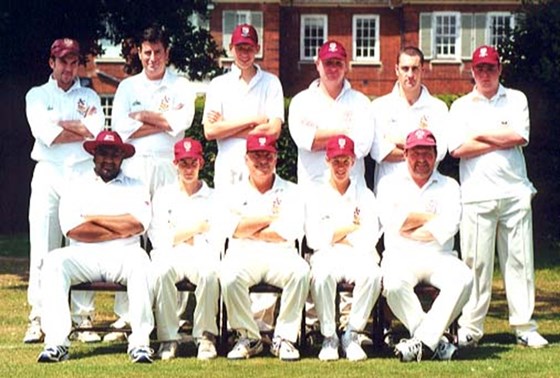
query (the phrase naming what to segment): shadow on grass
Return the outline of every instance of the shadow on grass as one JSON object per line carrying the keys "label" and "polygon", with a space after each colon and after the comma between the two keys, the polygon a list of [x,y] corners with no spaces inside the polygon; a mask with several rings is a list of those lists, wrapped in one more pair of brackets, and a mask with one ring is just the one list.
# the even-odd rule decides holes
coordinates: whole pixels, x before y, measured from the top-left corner
{"label": "shadow on grass", "polygon": [[78,359],[95,358],[103,355],[126,354],[127,352],[127,343],[113,343],[107,344],[97,343],[91,345],[85,350],[81,348],[70,349],[70,359]]}

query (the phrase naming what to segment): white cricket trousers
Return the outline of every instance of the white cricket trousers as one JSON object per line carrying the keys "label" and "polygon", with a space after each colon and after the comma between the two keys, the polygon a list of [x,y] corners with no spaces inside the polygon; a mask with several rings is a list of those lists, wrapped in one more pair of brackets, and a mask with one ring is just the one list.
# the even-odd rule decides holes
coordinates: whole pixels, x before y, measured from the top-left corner
{"label": "white cricket trousers", "polygon": [[[31,191],[28,217],[29,221],[30,261],[27,297],[30,308],[29,321],[40,317],[42,301],[41,286],[41,271],[44,260],[49,252],[62,246],[63,237],[59,221],[59,205],[61,192],[70,179],[72,175],[79,175],[93,169],[93,161],[89,160],[69,166],[61,165],[46,161],[40,161],[36,163],[31,182]],[[72,306],[74,313],[85,315],[91,315],[93,311],[93,293],[73,293],[72,298]]]}
{"label": "white cricket trousers", "polygon": [[45,345],[50,346],[61,345],[70,346],[68,336],[71,330],[71,320],[68,299],[69,286],[82,282],[107,281],[120,283],[127,286],[127,292],[130,304],[130,321],[132,332],[128,339],[130,349],[137,346],[148,346],[150,342],[149,337],[154,325],[154,321],[151,304],[152,298],[149,288],[148,278],[150,263],[149,257],[143,249],[136,245],[110,247],[96,244],[89,246],[70,246],[52,251],[46,259],[43,271],[43,283],[42,289],[43,297],[50,299],[44,302],[42,316],[42,327],[45,334]]}
{"label": "white cricket trousers", "polygon": [[490,305],[495,257],[495,253],[497,249],[498,259],[505,286],[509,313],[509,323],[518,332],[537,330],[537,323],[532,319],[535,302],[535,285],[531,199],[532,195],[528,195],[503,199],[463,204],[463,216],[460,229],[462,259],[472,269],[475,279],[472,292],[459,321],[460,327],[466,329],[477,341],[484,335],[484,321]]}
{"label": "white cricket trousers", "polygon": [[[473,279],[471,271],[457,256],[453,251],[385,251],[381,264],[383,275],[383,293],[392,312],[405,326],[412,336],[420,340],[434,352],[444,332],[459,315],[470,294]],[[428,312],[424,312],[420,301],[413,288],[419,283],[425,283],[433,286],[441,290]]]}
{"label": "white cricket trousers", "polygon": [[252,339],[261,339],[259,329],[251,310],[251,301],[249,295],[249,287],[262,282],[282,288],[279,313],[276,322],[274,335],[295,343],[297,339],[300,328],[303,307],[309,290],[309,265],[301,257],[295,248],[279,247],[271,246],[267,250],[246,248],[242,250],[230,247],[220,265],[220,280],[223,298],[226,306],[229,322],[232,328]]}
{"label": "white cricket trousers", "polygon": [[186,278],[192,283],[196,285],[196,306],[194,312],[193,338],[199,339],[206,332],[218,336],[218,329],[216,321],[219,305],[219,286],[217,269],[219,264],[217,255],[205,250],[183,244],[169,250],[155,250],[151,251],[152,264],[152,274],[151,283],[154,296],[155,317],[157,330],[158,340],[163,341],[178,340],[179,318],[178,305],[178,292],[175,284]]}
{"label": "white cricket trousers", "polygon": [[316,251],[311,257],[311,294],[320,324],[321,334],[326,337],[330,337],[336,334],[335,304],[337,283],[344,280],[355,285],[352,295],[352,303],[347,328],[357,331],[362,331],[365,327],[381,291],[381,272],[377,261],[378,257],[371,251],[359,251],[348,245],[337,244],[329,248]]}

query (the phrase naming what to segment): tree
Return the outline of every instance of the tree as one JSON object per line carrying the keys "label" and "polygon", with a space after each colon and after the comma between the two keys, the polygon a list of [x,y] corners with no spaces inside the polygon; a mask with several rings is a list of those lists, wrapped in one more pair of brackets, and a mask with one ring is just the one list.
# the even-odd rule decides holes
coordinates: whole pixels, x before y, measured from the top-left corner
{"label": "tree", "polygon": [[558,124],[560,120],[560,104],[558,100],[558,89],[560,85],[560,71],[557,66],[560,61],[560,0],[545,0],[533,1],[523,0],[521,10],[521,16],[511,38],[504,45],[501,52],[505,62],[503,74],[504,83],[508,86],[521,89],[526,93],[529,99],[533,127],[532,129],[533,139],[537,138],[539,142],[547,140],[557,140],[560,135],[560,128],[547,126]]}
{"label": "tree", "polygon": [[126,61],[125,71],[131,74],[139,72],[141,68],[136,51],[135,40],[140,32],[147,27],[156,24],[163,26],[171,36],[171,45],[170,62],[180,71],[184,72],[192,79],[198,80],[214,76],[220,71],[217,62],[221,52],[208,30],[194,26],[193,21],[198,17],[205,20],[208,16],[208,0],[168,0],[164,2],[156,2],[147,0],[104,1],[105,11],[104,18],[107,22],[106,36],[116,43],[123,42],[122,53]]}

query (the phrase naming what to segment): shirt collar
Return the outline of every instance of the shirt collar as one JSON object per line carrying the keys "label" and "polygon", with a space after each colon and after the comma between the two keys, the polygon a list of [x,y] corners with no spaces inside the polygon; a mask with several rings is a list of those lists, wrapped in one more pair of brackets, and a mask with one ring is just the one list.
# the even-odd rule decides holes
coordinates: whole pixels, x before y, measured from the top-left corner
{"label": "shirt collar", "polygon": [[471,93],[473,101],[486,101],[491,102],[503,97],[507,96],[507,92],[505,88],[502,84],[499,84],[498,89],[495,95],[490,99],[489,99],[481,94],[476,88],[476,86],[474,86],[472,91]]}
{"label": "shirt collar", "polygon": [[69,92],[82,87],[81,85],[80,78],[76,77],[71,87],[66,91],[59,87],[57,81],[53,78],[52,73],[49,77],[48,83],[56,89],[65,93],[69,93]]}

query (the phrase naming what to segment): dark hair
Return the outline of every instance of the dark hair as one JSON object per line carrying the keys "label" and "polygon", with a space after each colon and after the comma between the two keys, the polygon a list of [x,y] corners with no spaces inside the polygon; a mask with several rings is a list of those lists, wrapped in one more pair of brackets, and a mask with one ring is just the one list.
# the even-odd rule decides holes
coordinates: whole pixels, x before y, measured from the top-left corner
{"label": "dark hair", "polygon": [[137,46],[139,47],[143,42],[156,43],[161,42],[164,48],[167,49],[169,46],[169,37],[166,31],[165,27],[159,25],[159,24],[155,24],[143,30],[142,34],[137,38]]}
{"label": "dark hair", "polygon": [[408,45],[410,46],[405,46],[400,49],[397,58],[396,63],[397,61],[397,65],[399,64],[401,55],[405,54],[406,55],[412,56],[416,56],[420,57],[420,64],[423,65],[425,60],[424,59],[424,55],[422,51],[418,48],[414,46]]}

